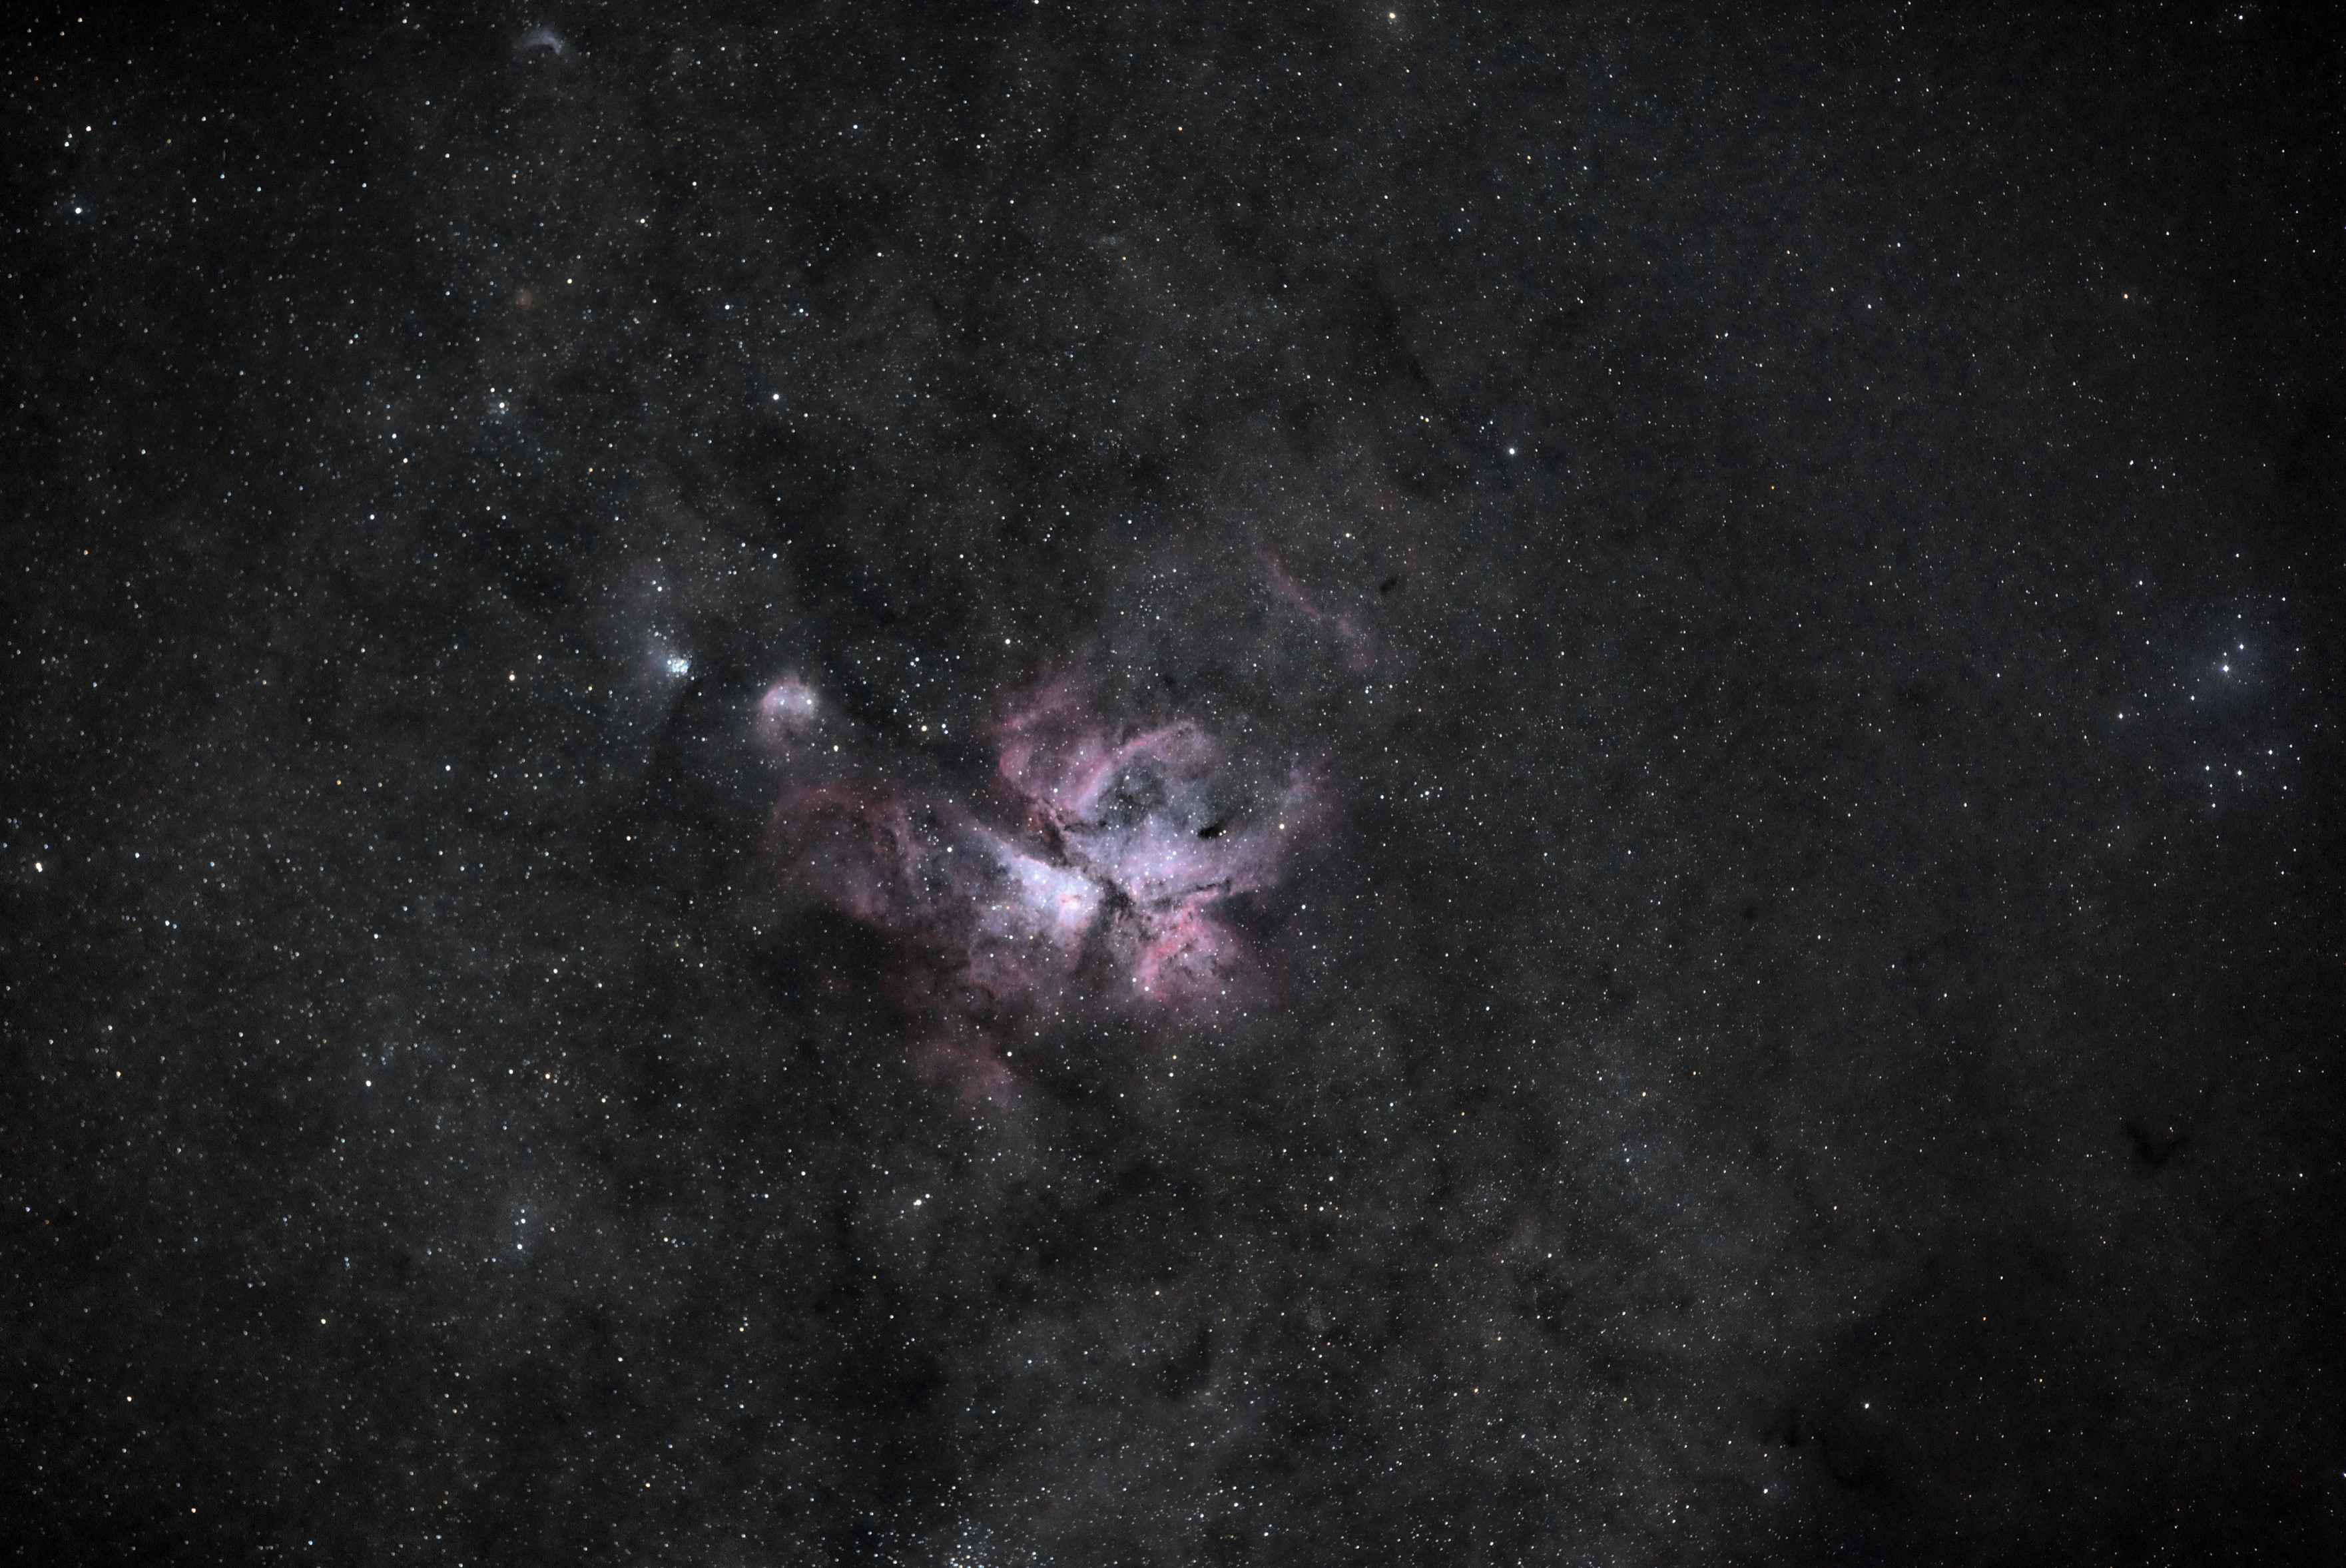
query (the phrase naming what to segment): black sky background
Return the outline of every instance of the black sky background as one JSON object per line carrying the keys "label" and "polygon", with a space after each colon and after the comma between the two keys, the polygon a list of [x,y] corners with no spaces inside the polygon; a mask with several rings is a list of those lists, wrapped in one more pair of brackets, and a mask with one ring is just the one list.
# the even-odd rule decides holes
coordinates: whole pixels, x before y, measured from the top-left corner
{"label": "black sky background", "polygon": [[[1035,1563],[2314,1562],[2340,1556],[2346,1440],[2341,1290],[2339,670],[2346,61],[2312,7],[2116,7],[2022,17],[1961,8],[1082,7],[1013,5],[302,9],[34,18],[7,46],[5,858],[0,858],[0,1480],[14,1560]],[[767,831],[779,785],[748,716],[793,670],[834,701],[876,771],[967,791],[1015,694],[1070,673],[1131,725],[1183,716],[1321,769],[1330,819],[1315,853],[1233,915],[1275,960],[1277,995],[1211,1024],[1074,1015],[1019,1049],[1014,1098],[974,1103],[923,1070],[897,946],[821,907]]]}

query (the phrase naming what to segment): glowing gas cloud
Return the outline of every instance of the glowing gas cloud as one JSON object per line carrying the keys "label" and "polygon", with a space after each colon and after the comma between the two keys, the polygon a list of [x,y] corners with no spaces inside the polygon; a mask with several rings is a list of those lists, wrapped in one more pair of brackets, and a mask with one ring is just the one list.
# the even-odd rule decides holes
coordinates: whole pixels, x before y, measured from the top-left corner
{"label": "glowing gas cloud", "polygon": [[1323,793],[1312,769],[1295,762],[1266,767],[1187,718],[1144,728],[1105,719],[1073,680],[1056,679],[1020,697],[994,728],[995,777],[959,792],[895,783],[823,726],[824,705],[811,687],[794,678],[778,683],[760,703],[760,723],[792,781],[773,813],[775,837],[791,878],[851,919],[897,942],[907,963],[894,989],[900,1003],[937,1033],[931,1054],[974,1094],[1005,1093],[1008,1080],[995,1050],[1008,1033],[1068,1007],[1104,1006],[1134,1014],[1198,1018],[1262,998],[1270,975],[1264,955],[1228,918],[1234,901],[1274,885],[1323,819]]}

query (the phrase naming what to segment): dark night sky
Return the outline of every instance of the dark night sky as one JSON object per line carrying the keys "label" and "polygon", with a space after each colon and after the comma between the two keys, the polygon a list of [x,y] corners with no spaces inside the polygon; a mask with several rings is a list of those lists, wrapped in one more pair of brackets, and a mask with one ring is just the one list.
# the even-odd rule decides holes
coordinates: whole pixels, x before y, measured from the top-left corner
{"label": "dark night sky", "polygon": [[1022,1564],[2287,1563],[2346,1560],[2340,626],[2346,626],[2346,59],[2308,8],[2166,6],[2022,18],[1936,7],[1088,6],[1009,5],[301,8],[34,18],[6,43],[5,815],[0,836],[0,1511],[14,1561]]}

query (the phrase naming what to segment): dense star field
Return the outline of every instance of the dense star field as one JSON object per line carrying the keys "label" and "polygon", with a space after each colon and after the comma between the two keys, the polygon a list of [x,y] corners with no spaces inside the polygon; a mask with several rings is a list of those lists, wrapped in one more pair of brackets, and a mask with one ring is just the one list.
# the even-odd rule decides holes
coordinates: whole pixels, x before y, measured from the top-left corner
{"label": "dense star field", "polygon": [[0,1531],[26,1563],[1848,1564],[2346,1561],[2341,627],[2346,627],[2346,57],[2310,8],[1566,7],[812,4],[286,8],[29,18],[8,47],[0,962]]}

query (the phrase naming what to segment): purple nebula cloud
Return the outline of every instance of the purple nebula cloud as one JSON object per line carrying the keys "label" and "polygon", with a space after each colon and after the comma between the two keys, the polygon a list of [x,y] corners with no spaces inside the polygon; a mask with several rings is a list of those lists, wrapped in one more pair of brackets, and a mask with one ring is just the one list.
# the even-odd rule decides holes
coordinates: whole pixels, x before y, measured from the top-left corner
{"label": "purple nebula cloud", "polygon": [[1189,718],[1146,728],[1109,722],[1065,678],[1022,697],[994,728],[997,780],[962,795],[902,786],[821,733],[822,703],[811,687],[795,679],[779,683],[760,703],[760,721],[796,779],[773,812],[775,838],[793,880],[852,920],[896,941],[907,962],[893,988],[899,1003],[934,1031],[929,1061],[974,1095],[1002,1095],[1012,1083],[996,1050],[1008,1033],[1083,1007],[1169,1019],[1202,1019],[1265,997],[1273,975],[1269,958],[1227,918],[1233,900],[1274,886],[1323,820],[1324,794],[1309,768],[1264,769]]}

